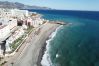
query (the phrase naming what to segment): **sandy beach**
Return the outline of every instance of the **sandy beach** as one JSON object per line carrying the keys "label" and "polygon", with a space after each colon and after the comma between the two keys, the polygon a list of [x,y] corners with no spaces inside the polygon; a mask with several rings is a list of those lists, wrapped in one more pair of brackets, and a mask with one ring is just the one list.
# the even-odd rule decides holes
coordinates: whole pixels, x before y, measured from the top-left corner
{"label": "sandy beach", "polygon": [[[12,57],[12,60],[11,58],[5,66],[42,66],[40,65],[40,61],[41,61],[45,46],[46,46],[45,41],[46,43],[46,38],[47,40],[49,36],[54,30],[55,32],[55,30],[59,25],[60,24],[56,24],[46,23],[40,26],[40,30],[39,33],[34,32],[36,31],[36,30],[32,32],[30,36],[29,35],[29,39],[26,40],[28,41],[25,41],[23,45],[24,45],[24,48],[21,47],[17,53],[16,52],[15,56]],[[13,64],[10,63],[14,62],[13,63]]]}

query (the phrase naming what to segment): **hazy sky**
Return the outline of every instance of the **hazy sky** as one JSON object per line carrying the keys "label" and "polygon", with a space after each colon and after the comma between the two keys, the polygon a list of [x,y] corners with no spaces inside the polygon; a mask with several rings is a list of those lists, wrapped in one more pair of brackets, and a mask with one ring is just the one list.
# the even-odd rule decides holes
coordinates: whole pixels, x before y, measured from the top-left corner
{"label": "hazy sky", "polygon": [[99,0],[0,0],[1,1],[5,1],[18,2],[25,4],[31,5],[44,6],[57,9],[71,10],[88,10],[99,11]]}

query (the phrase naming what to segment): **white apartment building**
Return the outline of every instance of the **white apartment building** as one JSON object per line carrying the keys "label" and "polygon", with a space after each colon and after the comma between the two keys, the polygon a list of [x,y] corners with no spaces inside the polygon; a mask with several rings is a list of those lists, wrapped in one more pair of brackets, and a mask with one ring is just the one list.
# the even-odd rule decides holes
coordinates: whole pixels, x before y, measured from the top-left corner
{"label": "white apartment building", "polygon": [[10,32],[10,29],[8,25],[1,25],[0,28],[0,39],[4,39]]}
{"label": "white apartment building", "polygon": [[34,27],[38,27],[39,25],[43,24],[44,19],[38,18],[33,19],[29,17],[28,19],[27,17],[27,23],[31,23],[29,24]]}
{"label": "white apartment building", "polygon": [[0,46],[0,56],[3,56],[3,50],[1,48],[1,44]]}
{"label": "white apartment building", "polygon": [[[2,22],[2,25],[0,25],[0,43],[10,36],[11,32],[14,28],[15,27],[17,26],[17,20],[12,18],[1,18],[0,21],[1,24]],[[0,47],[0,55],[2,55],[3,54],[3,50],[1,48],[1,44]]]}
{"label": "white apartment building", "polygon": [[[7,38],[9,33],[10,33],[10,30],[8,25],[0,25],[0,43],[2,43],[2,41],[6,39]],[[0,55],[3,55],[3,50],[1,48],[1,44],[0,45]]]}
{"label": "white apartment building", "polygon": [[18,29],[18,30],[14,32],[14,34],[9,37],[6,41],[6,52],[10,52],[11,51],[10,44],[14,43],[13,42],[24,34],[24,32],[23,28],[22,28]]}
{"label": "white apartment building", "polygon": [[12,16],[19,18],[24,19],[24,18],[29,16],[29,14],[28,10],[22,10],[16,9],[12,9],[10,13],[12,14]]}
{"label": "white apartment building", "polygon": [[7,17],[4,18],[0,18],[0,23],[2,23],[2,25],[6,25],[9,26],[10,31],[11,30],[15,27],[17,26],[17,19],[9,18],[5,18]]}

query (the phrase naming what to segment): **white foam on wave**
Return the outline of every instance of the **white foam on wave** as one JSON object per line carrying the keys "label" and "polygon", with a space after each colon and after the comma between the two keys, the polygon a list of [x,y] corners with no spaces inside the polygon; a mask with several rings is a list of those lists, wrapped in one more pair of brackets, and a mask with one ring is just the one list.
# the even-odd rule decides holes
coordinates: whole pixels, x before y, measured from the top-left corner
{"label": "white foam on wave", "polygon": [[57,58],[61,55],[58,54],[56,54],[56,58]]}
{"label": "white foam on wave", "polygon": [[56,32],[53,32],[49,37],[51,38],[45,42],[47,43],[46,47],[46,50],[42,58],[41,63],[42,66],[52,66],[52,62],[51,62],[49,53],[50,47],[50,41],[52,41],[56,35],[58,31],[62,26],[62,25],[58,27],[55,31]]}

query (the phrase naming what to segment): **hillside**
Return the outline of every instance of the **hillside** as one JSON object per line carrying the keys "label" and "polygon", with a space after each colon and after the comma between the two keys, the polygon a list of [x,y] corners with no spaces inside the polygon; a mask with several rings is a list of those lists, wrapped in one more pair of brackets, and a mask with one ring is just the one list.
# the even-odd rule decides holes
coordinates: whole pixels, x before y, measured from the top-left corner
{"label": "hillside", "polygon": [[21,3],[15,2],[2,1],[0,1],[0,8],[12,8],[25,9],[52,9],[50,8],[45,7],[35,6],[25,5]]}

